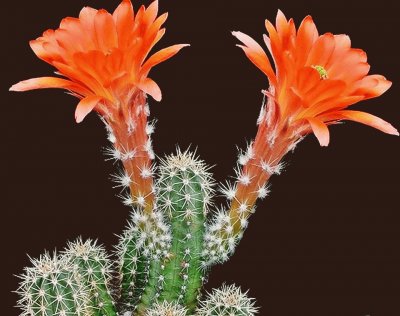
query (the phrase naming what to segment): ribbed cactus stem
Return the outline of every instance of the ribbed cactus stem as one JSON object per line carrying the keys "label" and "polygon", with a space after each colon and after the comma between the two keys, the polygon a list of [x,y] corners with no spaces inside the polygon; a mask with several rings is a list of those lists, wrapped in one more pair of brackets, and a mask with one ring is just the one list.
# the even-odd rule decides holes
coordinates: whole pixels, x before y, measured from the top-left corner
{"label": "ribbed cactus stem", "polygon": [[[199,242],[203,239],[205,221],[203,196],[201,188],[201,179],[191,169],[187,170],[177,170],[176,175],[165,175],[164,183],[160,184],[161,195],[171,202],[171,206],[169,210],[171,219],[171,228],[173,237],[172,242],[171,253],[166,260],[164,268],[161,273],[164,278],[164,289],[160,294],[161,299],[172,301],[176,300],[182,303],[191,303],[196,300],[197,292],[201,285],[201,275],[199,254],[201,253],[201,245]],[[168,192],[169,188],[173,190]]]}
{"label": "ribbed cactus stem", "polygon": [[117,316],[115,304],[113,300],[110,287],[111,275],[111,263],[103,247],[98,245],[95,241],[88,240],[84,242],[80,238],[74,242],[69,243],[67,248],[63,254],[63,259],[72,264],[81,283],[90,288],[90,295],[91,305],[93,306],[94,316]]}
{"label": "ribbed cactus stem", "polygon": [[92,315],[93,309],[89,304],[90,287],[78,281],[74,272],[74,268],[71,264],[64,260],[46,254],[36,260],[32,260],[33,266],[25,269],[25,274],[21,276],[22,281],[18,290],[21,297],[19,304],[23,312],[22,315],[27,316],[47,316],[51,315],[62,316],[83,316]]}
{"label": "ribbed cactus stem", "polygon": [[142,207],[148,213],[152,213],[154,204],[153,175],[152,161],[155,156],[152,147],[150,136],[154,131],[154,126],[150,123],[148,123],[149,107],[146,101],[146,95],[140,91],[134,91],[133,95],[127,99],[129,104],[120,107],[113,112],[103,114],[104,120],[108,133],[108,138],[112,144],[112,148],[106,151],[112,159],[121,161],[124,169],[122,173],[116,176],[119,186],[129,189],[129,194],[130,204]]}
{"label": "ribbed cactus stem", "polygon": [[137,303],[142,299],[143,293],[149,282],[151,268],[151,263],[158,260],[161,257],[167,255],[170,244],[171,238],[168,226],[165,223],[163,216],[158,210],[149,215],[142,210],[139,209],[132,212],[131,218],[126,229],[120,237],[119,243],[117,247],[117,251],[121,286],[121,303],[123,311],[131,311],[137,309]]}
{"label": "ribbed cactus stem", "polygon": [[205,229],[205,217],[212,190],[212,180],[207,168],[202,161],[195,159],[194,155],[187,151],[183,153],[178,150],[178,154],[167,157],[162,163],[160,170],[160,177],[157,184],[158,192],[158,207],[170,218],[172,238],[170,252],[151,266],[149,283],[145,290],[138,312],[143,314],[156,298],[170,302],[176,302],[186,307],[189,311],[193,311],[196,305],[199,292],[203,283],[204,271],[202,267],[202,260],[201,256]]}
{"label": "ribbed cactus stem", "polygon": [[133,298],[130,302],[130,305],[134,307],[134,310],[136,310],[138,304],[142,298],[143,293],[149,281],[149,275],[151,260],[148,255],[144,255],[141,251],[139,255],[137,267],[136,278],[134,286],[135,286],[135,289],[133,293]]}
{"label": "ribbed cactus stem", "polygon": [[141,266],[140,260],[143,260],[139,254],[140,249],[137,248],[136,243],[138,236],[130,230],[126,230],[120,237],[117,247],[117,251],[120,283],[120,302],[122,311],[129,311],[133,309],[136,299],[134,298],[135,290],[137,287],[136,281],[137,282],[139,271],[142,269],[137,266]]}

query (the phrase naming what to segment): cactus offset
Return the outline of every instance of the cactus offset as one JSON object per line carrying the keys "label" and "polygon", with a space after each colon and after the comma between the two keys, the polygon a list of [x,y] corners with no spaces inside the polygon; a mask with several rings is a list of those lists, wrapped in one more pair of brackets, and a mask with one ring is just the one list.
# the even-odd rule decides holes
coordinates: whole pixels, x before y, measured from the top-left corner
{"label": "cactus offset", "polygon": [[18,290],[21,297],[19,305],[23,311],[22,316],[47,316],[51,315],[60,316],[83,316],[94,315],[94,308],[90,304],[90,287],[80,282],[77,278],[73,265],[63,259],[58,258],[54,253],[53,257],[46,253],[36,260],[32,260],[33,267],[29,267],[25,269],[25,274],[21,276],[22,281]]}
{"label": "cactus offset", "polygon": [[95,241],[88,240],[84,242],[80,238],[73,242],[69,243],[67,248],[63,254],[63,259],[72,264],[79,279],[82,284],[90,288],[90,299],[94,312],[94,316],[116,316],[116,310],[114,301],[111,294],[110,284],[111,278],[111,263],[103,247],[99,246]]}

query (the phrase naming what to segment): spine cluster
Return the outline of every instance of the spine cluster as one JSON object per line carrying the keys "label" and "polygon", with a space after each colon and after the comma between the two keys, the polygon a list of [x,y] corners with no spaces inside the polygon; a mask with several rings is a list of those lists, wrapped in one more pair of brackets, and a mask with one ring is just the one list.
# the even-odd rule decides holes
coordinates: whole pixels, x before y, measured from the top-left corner
{"label": "spine cluster", "polygon": [[224,285],[221,288],[212,290],[212,293],[208,293],[207,297],[202,301],[200,302],[199,307],[197,311],[197,316],[252,316],[257,314],[258,310],[255,306],[255,301],[247,296],[247,292],[243,293],[239,286],[232,285],[228,286]]}
{"label": "spine cluster", "polygon": [[186,308],[174,302],[170,302],[164,301],[162,303],[156,302],[151,308],[147,310],[145,316],[186,316],[188,312]]}

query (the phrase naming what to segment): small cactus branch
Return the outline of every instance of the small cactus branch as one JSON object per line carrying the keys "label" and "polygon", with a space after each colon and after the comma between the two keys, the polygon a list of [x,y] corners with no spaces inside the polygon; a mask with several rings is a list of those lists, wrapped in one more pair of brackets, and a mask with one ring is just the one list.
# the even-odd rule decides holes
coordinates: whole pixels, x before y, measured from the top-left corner
{"label": "small cactus branch", "polygon": [[115,304],[112,295],[110,286],[112,273],[111,268],[111,263],[103,247],[97,245],[97,243],[90,240],[83,242],[81,237],[74,242],[69,243],[67,248],[64,252],[62,258],[74,266],[79,281],[90,289],[90,300],[93,307],[93,316],[116,316],[117,314]]}
{"label": "small cactus branch", "polygon": [[136,309],[139,301],[141,300],[145,290],[148,286],[152,262],[157,261],[159,257],[167,255],[170,244],[171,237],[169,231],[162,214],[156,210],[149,215],[144,210],[138,209],[133,212],[127,228],[120,237],[119,243],[116,250],[119,268],[121,289],[120,300],[123,311],[131,311]]}
{"label": "small cactus branch", "polygon": [[22,316],[47,316],[51,315],[68,316],[74,315],[79,316],[93,315],[94,308],[90,303],[90,289],[88,285],[81,282],[76,277],[76,272],[73,265],[63,259],[61,259],[54,254],[53,258],[47,253],[38,259],[32,260],[33,267],[25,268],[25,274],[20,277],[22,281],[18,290],[21,298],[18,303],[22,310]]}
{"label": "small cactus branch", "polygon": [[157,185],[158,196],[157,205],[170,220],[172,237],[170,253],[151,265],[149,282],[144,292],[142,300],[138,308],[138,314],[142,315],[156,299],[179,303],[186,307],[190,312],[194,311],[199,293],[202,286],[205,272],[203,268],[201,255],[205,230],[205,215],[212,191],[212,181],[211,177],[202,161],[195,159],[194,155],[187,151],[183,153],[178,150],[178,154],[168,157],[162,163],[160,170],[160,178]]}
{"label": "small cactus branch", "polygon": [[155,156],[153,150],[150,136],[154,130],[154,126],[148,122],[149,110],[147,103],[146,96],[143,92],[137,91],[129,100],[128,106],[121,106],[117,110],[103,114],[104,120],[109,134],[108,138],[114,146],[106,152],[111,158],[122,162],[125,171],[120,175],[116,176],[119,186],[130,190],[129,202],[133,205],[139,206],[145,209],[147,213],[151,213],[154,207],[153,170],[152,161]]}

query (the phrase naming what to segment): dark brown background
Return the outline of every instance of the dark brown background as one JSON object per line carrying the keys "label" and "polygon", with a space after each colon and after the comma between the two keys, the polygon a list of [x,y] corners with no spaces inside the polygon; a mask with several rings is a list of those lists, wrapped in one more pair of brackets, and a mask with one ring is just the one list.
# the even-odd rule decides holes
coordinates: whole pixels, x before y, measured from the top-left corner
{"label": "dark brown background", "polygon": [[[350,315],[400,315],[400,250],[399,177],[400,139],[357,124],[350,123],[331,128],[332,140],[329,148],[321,149],[313,136],[308,137],[287,160],[288,166],[284,175],[272,179],[273,195],[260,205],[236,254],[227,264],[214,268],[207,288],[218,287],[222,282],[235,283],[250,291],[262,307],[261,315]],[[1,263],[2,315],[18,315],[18,310],[12,307],[17,297],[10,292],[18,286],[15,277],[28,262],[27,253],[35,257],[47,249],[62,248],[66,240],[81,236],[98,238],[110,248],[118,239],[113,235],[123,229],[129,209],[120,204],[108,175],[116,168],[104,159],[100,149],[107,145],[103,126],[95,115],[90,115],[81,126],[74,123],[73,114],[77,100],[59,91],[38,91],[20,94],[6,92],[10,85],[22,79],[51,74],[52,68],[38,60],[30,50],[28,42],[47,28],[55,28],[63,16],[76,16],[83,5],[113,9],[119,1],[59,1],[37,0],[33,1],[8,1],[2,9],[2,107],[1,134],[4,142],[1,147],[4,187],[1,200]],[[158,67],[151,76],[162,86],[164,98],[161,104],[151,101],[152,114],[159,119],[154,143],[157,154],[170,153],[178,143],[185,149],[190,143],[198,147],[198,153],[212,165],[217,180],[221,181],[231,174],[236,157],[236,144],[242,147],[256,132],[255,122],[261,101],[260,89],[266,88],[266,80],[235,46],[236,42],[228,31],[240,30],[249,34],[261,42],[264,18],[274,19],[278,7],[298,23],[305,15],[312,14],[321,32],[348,33],[354,45],[368,51],[372,72],[384,74],[394,82],[392,89],[382,97],[356,106],[391,121],[396,127],[400,127],[399,94],[398,1],[381,0],[370,4],[365,1],[261,1],[189,1],[161,1],[161,10],[170,12],[167,35],[158,47],[187,42],[193,44],[172,60]]]}

